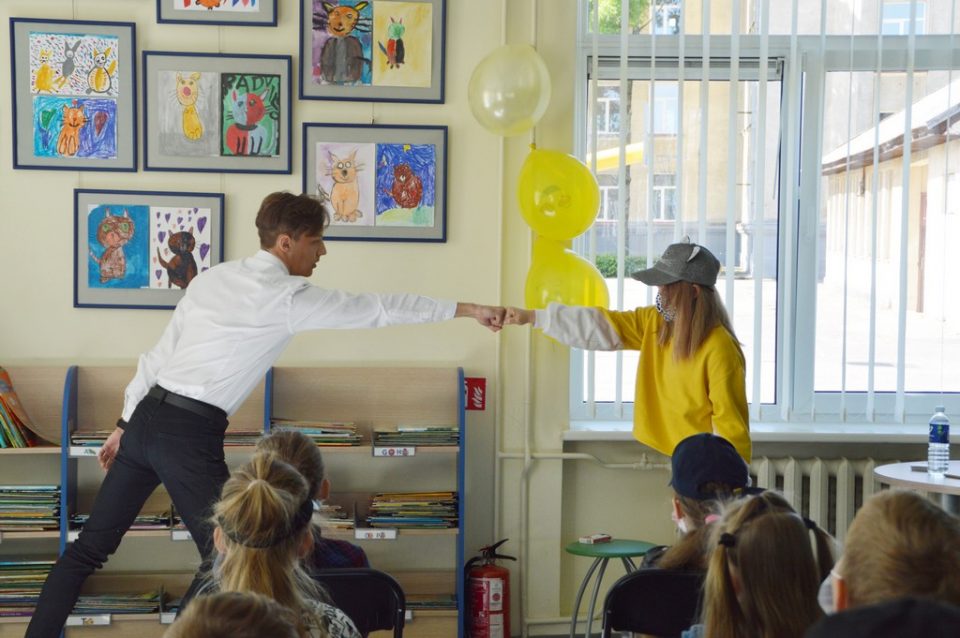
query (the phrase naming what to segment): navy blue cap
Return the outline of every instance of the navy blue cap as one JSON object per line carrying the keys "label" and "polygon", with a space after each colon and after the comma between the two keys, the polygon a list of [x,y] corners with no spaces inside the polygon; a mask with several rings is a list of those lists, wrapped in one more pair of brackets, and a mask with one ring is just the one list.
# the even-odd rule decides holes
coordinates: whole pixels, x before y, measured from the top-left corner
{"label": "navy blue cap", "polygon": [[729,486],[731,492],[736,493],[747,489],[750,485],[749,468],[734,446],[724,438],[708,433],[702,433],[688,437],[680,442],[675,448],[672,455],[672,476],[670,484],[676,492],[682,496],[699,500],[713,499],[718,496],[715,492],[703,489],[707,484],[714,483]]}

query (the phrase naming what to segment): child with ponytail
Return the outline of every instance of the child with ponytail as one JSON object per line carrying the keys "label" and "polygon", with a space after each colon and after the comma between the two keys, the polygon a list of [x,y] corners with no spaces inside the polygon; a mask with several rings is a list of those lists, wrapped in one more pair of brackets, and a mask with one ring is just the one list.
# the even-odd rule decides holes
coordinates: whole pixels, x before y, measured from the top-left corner
{"label": "child with ponytail", "polygon": [[[717,526],[712,537],[715,542],[705,581],[703,623],[684,633],[684,638],[800,638],[805,630],[822,615],[817,599],[819,584],[834,564],[832,538],[811,520],[800,516],[781,495],[769,491],[758,495],[748,496],[732,503]],[[816,552],[811,548],[810,533],[814,536]]]}
{"label": "child with ponytail", "polygon": [[216,594],[202,596],[191,603],[164,634],[163,638],[262,638],[266,636],[273,638],[300,638],[296,628],[297,620],[295,614],[275,601],[259,594],[234,592],[223,592]]}
{"label": "child with ponytail", "polygon": [[313,539],[310,524],[313,513],[313,496],[306,481],[296,469],[271,454],[256,454],[249,464],[235,471],[223,487],[221,498],[214,508],[214,542],[219,554],[213,568],[213,580],[220,591],[253,592],[268,596],[297,614],[300,622],[298,630],[302,638],[359,638],[359,633],[348,617],[340,610],[321,601],[326,597],[300,565],[300,560],[311,552]]}

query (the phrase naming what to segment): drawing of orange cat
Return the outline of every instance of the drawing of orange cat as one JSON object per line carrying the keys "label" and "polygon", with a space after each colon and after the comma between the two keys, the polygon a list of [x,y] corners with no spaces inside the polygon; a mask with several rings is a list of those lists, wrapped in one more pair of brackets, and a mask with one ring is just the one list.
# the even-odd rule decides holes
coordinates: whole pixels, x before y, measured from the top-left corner
{"label": "drawing of orange cat", "polygon": [[358,209],[360,194],[357,172],[363,168],[362,164],[356,162],[356,149],[350,155],[343,159],[339,158],[331,153],[327,174],[332,177],[334,183],[330,195],[330,200],[334,210],[334,221],[348,222],[352,223],[363,217],[363,213]]}
{"label": "drawing of orange cat", "polygon": [[178,72],[176,76],[176,96],[179,103],[183,106],[182,121],[182,129],[185,137],[190,140],[197,140],[201,138],[203,133],[203,127],[195,105],[199,96],[199,86],[200,72],[193,72],[186,79]]}
{"label": "drawing of orange cat", "polygon": [[71,157],[77,154],[79,146],[79,133],[81,128],[88,122],[82,106],[77,106],[77,101],[74,99],[72,107],[64,104],[63,109],[63,120],[57,144],[57,152],[62,156]]}

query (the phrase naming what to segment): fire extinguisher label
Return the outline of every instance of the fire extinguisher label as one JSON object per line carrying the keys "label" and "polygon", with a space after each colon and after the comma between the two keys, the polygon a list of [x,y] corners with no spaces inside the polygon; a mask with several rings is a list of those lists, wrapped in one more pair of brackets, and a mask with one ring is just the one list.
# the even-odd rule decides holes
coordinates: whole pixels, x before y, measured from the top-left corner
{"label": "fire extinguisher label", "polygon": [[489,638],[504,638],[503,615],[490,615],[489,621],[488,634]]}
{"label": "fire extinguisher label", "polygon": [[484,578],[484,586],[488,596],[488,610],[492,612],[499,612],[503,610],[503,580],[498,578]]}

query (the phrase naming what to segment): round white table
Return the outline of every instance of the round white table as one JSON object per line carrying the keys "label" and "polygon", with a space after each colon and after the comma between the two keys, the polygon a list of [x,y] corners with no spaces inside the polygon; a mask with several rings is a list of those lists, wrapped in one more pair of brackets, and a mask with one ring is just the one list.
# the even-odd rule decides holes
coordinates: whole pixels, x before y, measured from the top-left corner
{"label": "round white table", "polygon": [[921,461],[890,464],[879,466],[874,469],[875,478],[882,483],[894,486],[922,490],[940,494],[942,506],[945,510],[954,514],[960,514],[960,460],[949,462],[949,468],[943,478],[933,478],[926,472],[926,463]]}

